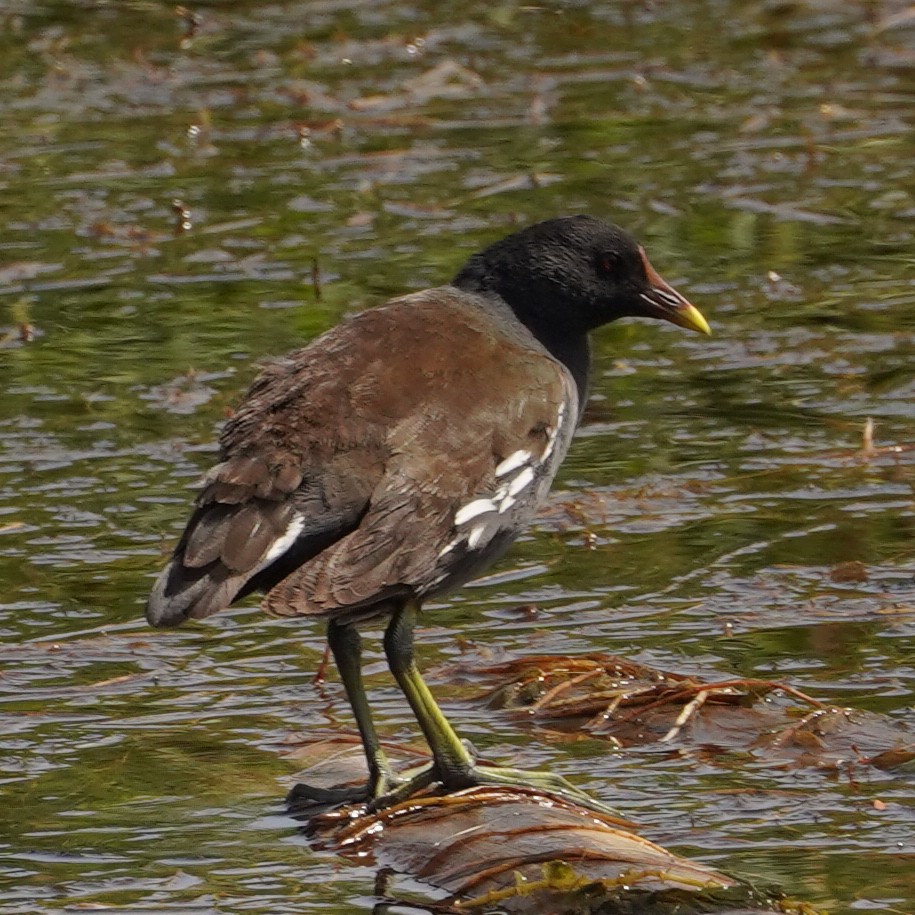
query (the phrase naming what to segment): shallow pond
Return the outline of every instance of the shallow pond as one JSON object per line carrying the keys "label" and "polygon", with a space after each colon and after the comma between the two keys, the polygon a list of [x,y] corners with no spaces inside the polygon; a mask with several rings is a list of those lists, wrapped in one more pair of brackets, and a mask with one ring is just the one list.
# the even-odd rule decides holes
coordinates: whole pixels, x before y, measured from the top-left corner
{"label": "shallow pond", "polygon": [[[915,253],[915,16],[907,2],[586,2],[479,5],[392,2],[202,3],[183,11],[166,2],[11,1],[0,4],[0,182],[4,224],[0,253],[0,913],[53,913],[85,909],[187,912],[370,912],[375,871],[310,849],[280,804],[303,761],[291,751],[311,736],[353,728],[338,681],[312,682],[325,645],[319,626],[266,619],[249,605],[175,632],[150,632],[141,620],[146,591],[185,519],[191,485],[211,462],[217,428],[264,357],[309,339],[344,315],[400,292],[446,282],[469,253],[521,224],[587,210],[624,224],[644,242],[656,267],[704,310],[716,334],[709,340],[656,324],[622,322],[598,333],[592,401],[547,513],[486,580],[427,610],[419,640],[426,668],[469,656],[612,652],[675,671],[784,680],[816,697],[915,725]],[[433,677],[448,712],[486,756],[558,770],[637,820],[644,835],[676,851],[842,913],[915,911],[915,791],[908,775],[855,766],[778,768],[667,745],[616,751],[606,742],[532,728]],[[368,671],[381,726],[391,740],[412,740],[416,729],[371,640]]]}

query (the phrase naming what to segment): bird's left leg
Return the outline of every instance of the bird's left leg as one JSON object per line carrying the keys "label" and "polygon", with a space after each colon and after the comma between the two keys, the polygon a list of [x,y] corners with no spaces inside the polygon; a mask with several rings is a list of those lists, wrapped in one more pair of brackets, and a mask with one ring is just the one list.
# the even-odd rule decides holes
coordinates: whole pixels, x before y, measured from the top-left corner
{"label": "bird's left leg", "polygon": [[294,785],[286,801],[291,805],[312,804],[324,805],[365,802],[386,794],[399,783],[393,772],[379,739],[368,702],[361,671],[361,638],[354,624],[328,623],[328,641],[361,736],[369,773],[367,784],[363,787],[345,787],[325,789],[303,784]]}

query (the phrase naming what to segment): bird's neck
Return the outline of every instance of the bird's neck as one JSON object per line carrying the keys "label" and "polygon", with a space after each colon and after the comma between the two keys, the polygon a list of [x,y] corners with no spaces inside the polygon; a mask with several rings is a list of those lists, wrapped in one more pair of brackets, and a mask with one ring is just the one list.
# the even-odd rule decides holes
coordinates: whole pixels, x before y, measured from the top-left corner
{"label": "bird's neck", "polygon": [[587,399],[591,359],[590,341],[587,334],[575,335],[539,333],[535,328],[531,328],[534,335],[553,357],[564,364],[572,376],[577,388],[579,411],[579,420]]}
{"label": "bird's neck", "polygon": [[520,308],[510,304],[499,297],[499,302],[510,311],[516,321],[522,325],[553,357],[564,365],[572,376],[577,389],[579,409],[579,420],[587,398],[591,359],[591,347],[588,333],[584,330],[580,331],[563,324],[557,324],[554,313],[543,319],[546,309]]}
{"label": "bird's neck", "polygon": [[537,307],[538,303],[521,298],[513,304],[508,301],[497,291],[481,280],[468,266],[452,282],[456,287],[479,296],[478,303],[508,330],[522,326],[556,359],[562,363],[570,373],[577,388],[579,412],[583,411],[587,395],[591,356],[590,340],[586,329],[578,330],[562,324],[558,326],[552,309]]}

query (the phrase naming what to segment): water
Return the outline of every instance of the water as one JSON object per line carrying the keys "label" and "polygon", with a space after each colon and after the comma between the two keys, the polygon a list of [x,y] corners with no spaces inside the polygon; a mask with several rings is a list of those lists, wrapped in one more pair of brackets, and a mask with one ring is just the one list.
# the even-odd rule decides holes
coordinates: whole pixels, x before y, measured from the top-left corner
{"label": "water", "polygon": [[[55,913],[87,907],[198,912],[368,912],[375,871],[312,851],[281,812],[281,798],[303,762],[290,753],[306,738],[353,728],[338,684],[312,685],[325,642],[318,627],[264,619],[248,606],[178,632],[149,632],[139,619],[149,584],[184,521],[192,484],[210,461],[217,427],[264,357],[309,339],[347,313],[449,278],[468,254],[516,226],[561,213],[587,211],[620,221],[644,242],[657,269],[701,307],[716,331],[711,341],[657,324],[625,322],[599,332],[592,402],[549,511],[495,571],[496,577],[429,609],[419,641],[427,668],[462,657],[469,647],[503,653],[616,651],[670,669],[782,679],[828,701],[863,708],[913,726],[913,601],[915,330],[913,129],[915,24],[905,2],[854,2],[501,5],[475,11],[434,3],[208,3],[178,17],[172,4],[73,2],[2,4],[0,179],[5,230],[0,241],[0,790],[0,913]],[[912,777],[857,766],[836,777],[646,748],[618,754],[596,739],[575,742],[494,713],[439,679],[448,713],[488,755],[560,770],[639,821],[647,837],[724,870],[775,883],[835,913],[915,909]],[[407,741],[416,731],[371,641],[368,658],[375,705],[386,736]],[[835,581],[829,573],[841,562],[862,562],[865,580]],[[861,453],[868,417],[878,452]]]}

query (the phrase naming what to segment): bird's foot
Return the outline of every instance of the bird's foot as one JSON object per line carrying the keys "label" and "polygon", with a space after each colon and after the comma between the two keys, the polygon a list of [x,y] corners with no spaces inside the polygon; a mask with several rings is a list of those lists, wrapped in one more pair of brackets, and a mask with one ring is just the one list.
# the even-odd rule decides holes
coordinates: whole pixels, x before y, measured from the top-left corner
{"label": "bird's foot", "polygon": [[[454,791],[460,788],[490,785],[533,789],[607,816],[619,819],[620,815],[618,811],[596,799],[561,776],[547,771],[508,768],[475,763],[467,770],[461,771],[456,775]],[[448,787],[447,781],[442,782]]]}
{"label": "bird's foot", "polygon": [[309,814],[344,806],[365,805],[368,811],[376,812],[406,801],[438,782],[448,792],[489,785],[533,789],[618,820],[620,815],[616,810],[594,798],[561,776],[547,771],[499,767],[477,762],[473,748],[464,743],[461,758],[444,760],[444,764],[433,762],[396,774],[391,771],[378,772],[363,785],[323,788],[301,783],[294,786],[287,796],[287,807],[292,814]]}
{"label": "bird's foot", "polygon": [[286,797],[287,809],[292,813],[314,812],[318,808],[331,808],[351,804],[366,803],[370,798],[367,786],[344,786],[328,788],[324,788],[304,783],[298,783],[291,788]]}
{"label": "bird's foot", "polygon": [[503,786],[533,789],[616,819],[620,818],[619,812],[591,796],[561,776],[547,771],[514,769],[494,766],[473,762],[470,766],[448,767],[447,774],[443,774],[435,763],[404,773],[404,780],[390,791],[376,796],[369,803],[369,809],[374,812],[403,802],[437,782],[448,792],[479,786]]}
{"label": "bird's foot", "polygon": [[324,788],[304,783],[295,784],[286,796],[286,805],[290,814],[314,814],[318,812],[344,806],[349,806],[374,804],[375,799],[388,795],[402,785],[404,779],[389,771],[385,771],[372,776],[364,785],[344,785]]}
{"label": "bird's foot", "polygon": [[409,770],[403,774],[399,782],[392,790],[376,795],[369,803],[369,810],[375,812],[400,803],[417,794],[436,782],[440,781],[434,763],[414,769]]}

